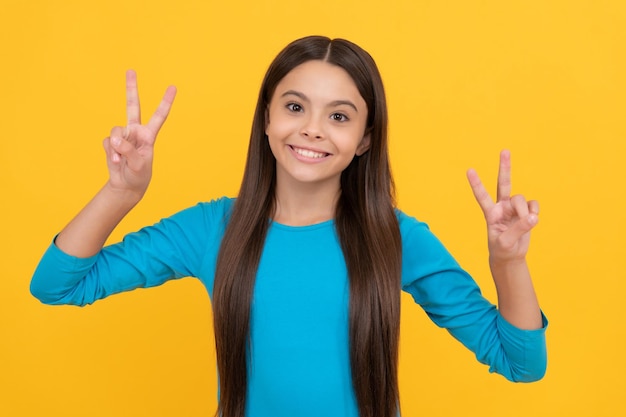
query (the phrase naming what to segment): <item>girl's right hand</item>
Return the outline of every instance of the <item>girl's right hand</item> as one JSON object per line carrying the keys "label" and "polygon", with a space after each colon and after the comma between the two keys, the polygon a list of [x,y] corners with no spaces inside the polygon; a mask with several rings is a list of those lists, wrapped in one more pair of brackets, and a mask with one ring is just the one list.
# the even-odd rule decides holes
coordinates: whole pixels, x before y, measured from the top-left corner
{"label": "girl's right hand", "polygon": [[145,193],[151,179],[154,144],[158,133],[167,118],[176,94],[176,88],[172,86],[168,87],[159,106],[146,125],[141,125],[140,108],[136,74],[132,69],[126,72],[127,120],[127,127],[114,127],[111,131],[110,136],[105,139],[103,143],[106,154],[109,173],[109,179],[107,185],[111,190],[133,198],[139,201]]}

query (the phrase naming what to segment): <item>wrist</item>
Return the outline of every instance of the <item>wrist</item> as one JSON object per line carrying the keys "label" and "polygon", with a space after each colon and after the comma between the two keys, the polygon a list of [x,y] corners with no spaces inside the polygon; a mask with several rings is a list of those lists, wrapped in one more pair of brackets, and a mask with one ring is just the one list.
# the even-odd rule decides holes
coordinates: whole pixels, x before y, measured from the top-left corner
{"label": "wrist", "polygon": [[527,263],[525,256],[518,258],[498,258],[490,256],[489,259],[489,264],[491,269],[505,270],[521,268],[527,268]]}
{"label": "wrist", "polygon": [[135,206],[143,197],[145,193],[145,190],[141,191],[133,190],[126,188],[121,188],[114,185],[109,181],[107,182],[100,192],[105,195],[104,196],[106,200],[112,203],[119,204],[122,206],[131,208]]}

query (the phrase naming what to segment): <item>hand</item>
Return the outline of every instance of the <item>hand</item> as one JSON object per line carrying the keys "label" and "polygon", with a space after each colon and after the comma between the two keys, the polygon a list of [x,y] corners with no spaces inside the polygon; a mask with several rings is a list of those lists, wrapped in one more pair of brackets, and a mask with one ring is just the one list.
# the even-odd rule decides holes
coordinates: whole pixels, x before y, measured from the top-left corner
{"label": "hand", "polygon": [[503,150],[500,155],[500,161],[497,191],[497,201],[494,202],[480,180],[477,173],[472,169],[468,170],[467,177],[472,188],[473,193],[485,216],[488,232],[488,243],[491,265],[514,261],[524,260],[529,246],[531,229],[538,223],[539,205],[537,201],[528,201],[521,195],[510,196],[511,190],[511,164],[509,151]]}
{"label": "hand", "polygon": [[111,131],[110,136],[104,140],[103,144],[107,157],[107,162],[109,173],[109,180],[107,185],[115,191],[130,192],[139,199],[143,196],[151,180],[154,143],[157,135],[168,115],[176,94],[176,88],[172,86],[168,87],[159,106],[146,125],[141,124],[140,108],[136,73],[130,69],[126,74],[127,120],[126,127],[114,127]]}

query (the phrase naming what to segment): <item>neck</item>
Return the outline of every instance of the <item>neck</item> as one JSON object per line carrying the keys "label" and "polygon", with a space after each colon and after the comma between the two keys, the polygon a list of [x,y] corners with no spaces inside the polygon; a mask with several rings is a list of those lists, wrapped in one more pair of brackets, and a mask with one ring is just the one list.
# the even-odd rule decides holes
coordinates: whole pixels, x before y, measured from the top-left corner
{"label": "neck", "polygon": [[283,181],[277,181],[276,188],[276,208],[273,216],[273,220],[278,223],[293,226],[301,226],[314,224],[323,222],[334,218],[336,206],[340,193],[340,189],[339,184],[299,184],[296,186],[290,186]]}

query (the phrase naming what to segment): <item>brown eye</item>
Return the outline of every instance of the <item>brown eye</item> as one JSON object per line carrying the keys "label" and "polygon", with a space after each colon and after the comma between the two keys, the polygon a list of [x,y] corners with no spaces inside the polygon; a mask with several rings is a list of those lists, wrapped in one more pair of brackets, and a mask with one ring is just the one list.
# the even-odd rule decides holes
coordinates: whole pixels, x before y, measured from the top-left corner
{"label": "brown eye", "polygon": [[292,111],[293,112],[299,112],[303,111],[303,110],[302,106],[296,103],[288,103],[286,106],[288,110]]}
{"label": "brown eye", "polygon": [[331,119],[334,121],[340,122],[344,122],[349,120],[348,117],[343,114],[339,113],[334,113],[331,115]]}

